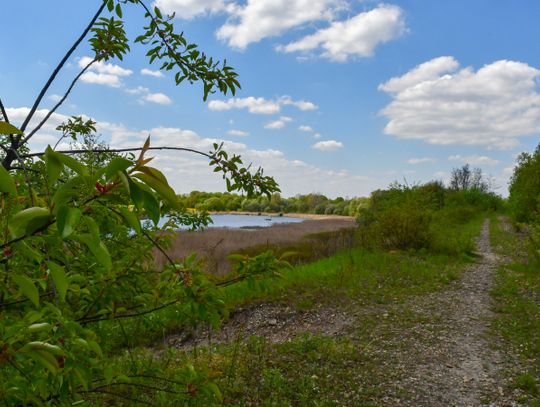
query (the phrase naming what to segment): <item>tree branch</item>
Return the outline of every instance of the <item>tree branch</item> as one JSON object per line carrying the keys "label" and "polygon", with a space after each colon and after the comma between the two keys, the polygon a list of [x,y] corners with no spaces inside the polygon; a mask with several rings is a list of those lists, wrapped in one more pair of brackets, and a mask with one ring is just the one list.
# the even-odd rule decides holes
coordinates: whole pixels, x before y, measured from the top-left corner
{"label": "tree branch", "polygon": [[[58,151],[56,152],[68,155],[72,155],[88,153],[117,153],[126,152],[141,151],[145,148],[141,147],[136,147],[132,148],[108,149],[84,149],[68,150]],[[173,147],[166,146],[162,147],[150,147],[145,150],[161,150],[184,151],[189,152],[197,154],[204,156],[208,158],[212,158],[212,155],[196,150],[188,148],[178,147]],[[46,154],[43,152],[39,152],[37,153],[32,153],[20,156],[23,158],[40,157]]]}
{"label": "tree branch", "polygon": [[71,83],[64,95],[56,105],[51,109],[40,123],[22,140],[21,145],[26,144],[34,134],[41,129],[41,128],[48,120],[52,115],[64,102],[71,92],[74,87],[76,83],[80,78],[97,60],[95,57],[90,63],[88,63],[74,79]]}
{"label": "tree branch", "polygon": [[[24,132],[44,96],[49,88],[56,78],[56,77],[65,64],[86,36],[93,26],[103,11],[108,1],[103,0],[101,5],[86,28],[68,51],[64,56],[55,69],[42,89],[32,107],[20,129],[23,133]],[[20,136],[17,141],[20,142]]]}

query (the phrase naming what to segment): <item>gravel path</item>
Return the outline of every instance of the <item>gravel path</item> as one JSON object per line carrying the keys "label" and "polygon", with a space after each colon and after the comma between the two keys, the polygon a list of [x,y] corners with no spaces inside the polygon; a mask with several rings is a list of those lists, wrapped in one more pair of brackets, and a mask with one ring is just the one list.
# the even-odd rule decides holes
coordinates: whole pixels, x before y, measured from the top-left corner
{"label": "gravel path", "polygon": [[493,253],[489,239],[489,220],[486,220],[477,241],[477,251],[481,258],[476,263],[465,270],[462,279],[448,290],[431,294],[414,299],[408,306],[411,311],[417,314],[426,316],[432,323],[419,323],[413,329],[414,342],[405,347],[408,351],[393,355],[407,372],[402,379],[390,384],[390,390],[384,400],[384,405],[432,406],[517,406],[514,394],[508,394],[508,387],[501,373],[511,361],[509,355],[503,354],[498,346],[497,339],[490,334],[490,322],[494,316],[492,309],[492,299],[489,293],[492,287],[495,271],[503,260]]}

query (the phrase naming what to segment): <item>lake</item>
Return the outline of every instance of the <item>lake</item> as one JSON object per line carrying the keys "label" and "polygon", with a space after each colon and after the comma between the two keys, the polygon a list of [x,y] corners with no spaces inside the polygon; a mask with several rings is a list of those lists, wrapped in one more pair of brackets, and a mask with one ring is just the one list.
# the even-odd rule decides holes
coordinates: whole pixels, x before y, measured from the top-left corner
{"label": "lake", "polygon": [[[234,214],[213,214],[211,216],[213,223],[208,225],[208,228],[226,228],[237,229],[241,228],[250,229],[262,228],[271,226],[275,224],[298,223],[305,221],[306,219],[302,218],[281,216],[274,216]],[[166,218],[162,218],[158,226],[163,224],[166,220]]]}
{"label": "lake", "polygon": [[262,215],[258,216],[254,215],[230,214],[215,214],[211,216],[213,223],[209,225],[209,227],[218,228],[253,228],[268,227],[274,224],[295,223],[303,222],[306,219],[293,217],[279,216],[266,216]]}

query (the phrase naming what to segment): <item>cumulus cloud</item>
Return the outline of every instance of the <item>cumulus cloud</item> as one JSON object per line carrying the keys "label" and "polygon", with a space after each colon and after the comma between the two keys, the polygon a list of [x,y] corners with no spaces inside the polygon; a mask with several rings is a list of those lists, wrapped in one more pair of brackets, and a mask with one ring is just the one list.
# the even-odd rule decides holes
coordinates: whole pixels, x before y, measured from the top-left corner
{"label": "cumulus cloud", "polygon": [[249,135],[249,133],[245,131],[233,129],[232,129],[228,131],[227,134],[233,136],[244,137]]}
{"label": "cumulus cloud", "polygon": [[[253,163],[252,168],[263,167],[266,174],[275,177],[285,196],[291,196],[298,193],[305,194],[313,192],[320,192],[330,196],[346,196],[353,190],[355,194],[367,196],[371,190],[382,187],[392,180],[375,180],[362,175],[352,174],[343,169],[325,170],[300,160],[288,158],[283,152],[275,149],[254,149],[243,143],[211,137],[203,137],[193,130],[167,127],[159,127],[147,129],[133,129],[121,124],[102,121],[97,118],[97,131],[112,148],[121,148],[140,147],[150,134],[152,146],[170,146],[190,148],[209,152],[213,143],[224,141],[224,147],[229,153],[241,154],[245,163]],[[152,151],[153,160],[152,164],[163,171],[174,189],[180,193],[186,193],[193,190],[224,191],[225,186],[220,175],[209,170],[208,161],[192,154],[175,151]],[[70,117],[65,115],[54,113],[43,129],[31,139],[31,151],[42,151],[47,144],[54,144],[60,135],[54,128]],[[16,125],[20,125],[30,110],[28,107],[6,109],[11,121]],[[48,114],[48,109],[39,109],[29,125],[30,129]],[[63,143],[59,149],[69,149],[70,145]]]}
{"label": "cumulus cloud", "polygon": [[[92,64],[92,66],[80,77],[81,81],[88,83],[108,86],[117,88],[122,86],[121,78],[132,75],[133,71],[126,69],[114,64],[99,61]],[[80,68],[86,67],[93,59],[93,58],[86,56],[79,59],[78,64]]]}
{"label": "cumulus cloud", "polygon": [[246,98],[231,98],[226,101],[216,100],[210,101],[208,105],[209,109],[215,111],[224,111],[234,109],[248,109],[249,113],[262,114],[274,114],[280,112],[280,105],[274,101],[268,100],[262,97],[254,98],[256,97],[248,97]]}
{"label": "cumulus cloud", "polygon": [[313,148],[322,151],[334,151],[340,149],[344,147],[343,143],[335,140],[324,140],[326,141],[321,141],[316,143],[311,147]]}
{"label": "cumulus cloud", "polygon": [[301,131],[306,132],[314,132],[313,128],[310,126],[306,125],[302,125],[297,128]]}
{"label": "cumulus cloud", "polygon": [[164,76],[162,72],[158,70],[156,70],[156,71],[145,68],[142,68],[140,72],[142,75],[155,77],[157,78],[161,78]]}
{"label": "cumulus cloud", "polygon": [[343,7],[343,2],[339,0],[249,0],[244,4],[230,4],[227,10],[230,15],[229,19],[217,32],[217,38],[227,42],[230,47],[245,49],[249,44],[260,41],[265,38],[279,35],[290,29],[313,21],[328,20],[334,16],[335,12]]}
{"label": "cumulus cloud", "polygon": [[496,165],[501,162],[488,156],[476,155],[465,156],[459,155],[453,155],[448,158],[451,161],[458,161],[469,164],[474,165]]}
{"label": "cumulus cloud", "polygon": [[226,2],[222,0],[156,0],[155,5],[161,9],[164,13],[170,14],[174,13],[178,18],[189,19],[200,15],[217,12],[224,10]]}
{"label": "cumulus cloud", "polygon": [[225,101],[219,100],[213,100],[208,103],[208,108],[213,111],[225,111],[233,109],[247,109],[250,113],[259,114],[275,114],[280,112],[283,105],[292,105],[301,110],[312,110],[317,109],[317,106],[311,102],[302,100],[296,101],[288,96],[283,96],[275,100],[271,100],[260,97],[254,97],[250,96],[245,98],[231,98]]}
{"label": "cumulus cloud", "polygon": [[407,30],[402,10],[397,6],[383,4],[372,10],[360,13],[344,21],[333,21],[329,27],[320,30],[297,41],[276,48],[284,52],[303,52],[321,49],[321,56],[328,59],[341,62],[347,61],[352,56],[367,57],[371,56],[378,45],[387,42],[400,36]]}
{"label": "cumulus cloud", "polygon": [[290,105],[294,106],[303,111],[309,111],[318,109],[317,105],[311,102],[303,100],[296,101],[294,100],[289,96],[281,96],[283,97],[279,98],[279,103],[282,105]]}
{"label": "cumulus cloud", "polygon": [[265,124],[264,128],[269,129],[280,129],[284,127],[288,122],[292,121],[292,118],[285,116],[281,116],[280,118],[274,121],[268,122],[270,123]]}
{"label": "cumulus cloud", "polygon": [[476,71],[469,67],[459,69],[459,64],[453,57],[440,57],[419,65],[402,76],[394,78],[380,85],[379,89],[390,94],[393,101],[380,112],[389,120],[384,130],[386,134],[394,135],[400,138],[421,140],[434,144],[484,145],[493,148],[511,148],[519,144],[519,137],[540,133],[540,94],[537,89],[537,81],[540,76],[540,70],[520,62],[500,60],[484,66]]}
{"label": "cumulus cloud", "polygon": [[432,158],[425,157],[423,158],[412,158],[408,160],[407,161],[408,164],[416,165],[419,164],[430,163],[436,161]]}
{"label": "cumulus cloud", "polygon": [[172,99],[166,95],[162,93],[149,93],[147,94],[140,99],[143,101],[163,105],[169,105],[172,103]]}

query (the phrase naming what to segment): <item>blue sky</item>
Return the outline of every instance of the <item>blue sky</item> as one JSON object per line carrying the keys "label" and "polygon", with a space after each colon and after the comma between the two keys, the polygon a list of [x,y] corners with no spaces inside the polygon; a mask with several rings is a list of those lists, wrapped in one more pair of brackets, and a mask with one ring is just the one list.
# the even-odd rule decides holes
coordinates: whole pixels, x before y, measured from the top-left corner
{"label": "blue sky", "polygon": [[[208,151],[213,141],[223,140],[230,151],[236,152],[277,179],[285,196],[316,191],[331,196],[363,196],[394,181],[423,182],[433,179],[446,180],[451,169],[469,162],[492,176],[496,191],[504,195],[517,153],[533,150],[540,140],[540,23],[540,2],[534,0],[412,1],[381,2],[348,0],[156,0],[164,11],[177,13],[176,26],[210,55],[226,60],[239,72],[242,89],[234,99],[215,94],[204,104],[200,85],[175,87],[171,76],[156,74],[157,66],[148,66],[142,46],[132,45],[132,53],[124,60],[98,65],[77,85],[70,98],[47,127],[35,137],[31,148],[40,150],[60,137],[53,129],[67,116],[84,114],[97,120],[104,139],[114,147],[137,146],[150,134],[154,145],[172,145],[193,147]],[[80,2],[55,0],[10,2],[3,6],[3,14],[11,16],[0,26],[0,95],[14,123],[20,122],[48,75],[99,6],[99,0]],[[210,171],[205,162],[184,153],[156,153],[155,165],[164,170],[178,193],[195,189],[216,191],[225,189],[221,179]],[[41,106],[40,116],[52,107],[91,52],[86,45],[80,48]],[[132,5],[125,10],[128,32],[132,39],[141,32],[142,13]]]}

